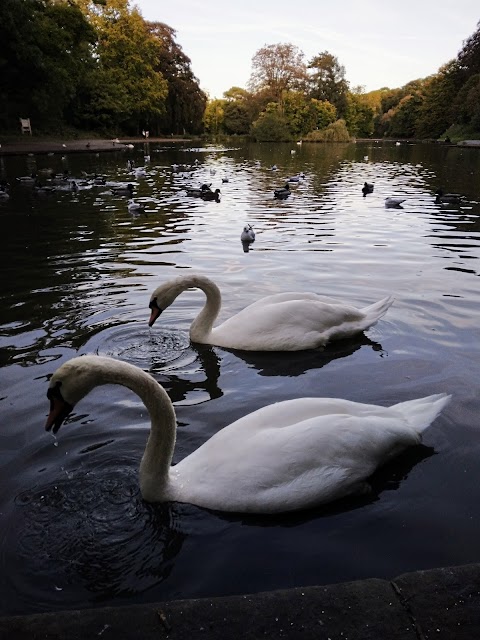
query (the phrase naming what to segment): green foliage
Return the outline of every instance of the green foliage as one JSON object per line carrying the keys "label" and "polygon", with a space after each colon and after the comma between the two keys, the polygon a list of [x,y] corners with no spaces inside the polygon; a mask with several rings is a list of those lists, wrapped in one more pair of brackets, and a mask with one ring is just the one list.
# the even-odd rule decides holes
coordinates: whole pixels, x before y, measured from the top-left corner
{"label": "green foliage", "polygon": [[138,134],[141,130],[164,127],[168,132],[180,132],[186,129],[201,131],[203,114],[206,98],[190,68],[190,61],[175,42],[173,29],[163,24],[151,25],[145,21],[135,6],[131,8],[129,0],[1,0],[0,5],[0,64],[0,128],[18,130],[18,116],[31,117],[35,132],[50,130],[54,124],[107,132]]}
{"label": "green foliage", "polygon": [[308,69],[311,70],[308,84],[310,97],[323,101],[327,101],[334,105],[339,115],[343,118],[347,112],[348,102],[347,98],[349,89],[348,83],[345,78],[345,67],[340,64],[337,58],[327,51],[325,51],[312,58],[308,65]]}
{"label": "green foliage", "polygon": [[250,127],[250,120],[248,106],[243,102],[237,100],[235,101],[226,101],[224,108],[224,128],[226,133],[229,134],[241,135],[248,134]]}
{"label": "green foliage", "polygon": [[448,127],[452,120],[452,106],[455,100],[457,93],[457,89],[454,82],[453,75],[456,63],[452,62],[442,67],[436,75],[432,76],[426,80],[424,90],[424,98],[417,115],[415,126],[415,136],[419,138],[428,139],[436,139],[442,135]]}
{"label": "green foliage", "polygon": [[160,72],[168,84],[168,94],[163,115],[150,119],[155,121],[155,128],[178,134],[188,131],[195,133],[203,132],[203,116],[207,99],[206,94],[200,89],[198,80],[194,75],[191,69],[191,62],[175,39],[176,31],[164,23],[148,23],[149,30],[158,41],[160,48],[155,65],[155,69]]}
{"label": "green foliage", "polygon": [[470,77],[462,87],[457,96],[456,103],[458,122],[461,124],[467,124],[475,129],[480,129],[480,74],[475,74]]}
{"label": "green foliage", "polygon": [[364,95],[350,93],[347,98],[347,108],[345,116],[346,125],[351,135],[359,137],[369,137],[373,134],[374,128],[374,122],[375,110],[369,103],[368,99]]}
{"label": "green foliage", "polygon": [[227,101],[219,99],[215,99],[207,102],[203,118],[203,123],[206,131],[211,134],[216,135],[224,132],[224,108]]}
{"label": "green foliage", "polygon": [[324,143],[329,142],[350,142],[351,138],[345,123],[344,119],[340,119],[320,131],[312,131],[303,139],[308,142],[320,142]]}
{"label": "green foliage", "polygon": [[275,109],[271,107],[270,110],[262,112],[257,119],[252,125],[251,130],[251,134],[254,139],[261,142],[269,141],[274,142],[287,141],[291,140],[292,136],[288,126],[286,118],[280,113],[279,108]]}
{"label": "green foliage", "polygon": [[5,128],[18,128],[18,117],[30,117],[36,127],[63,117],[91,65],[91,48],[96,39],[96,35],[77,6],[67,2],[54,2],[50,0],[3,0],[0,4],[0,40],[2,44],[0,56],[0,75],[2,79],[0,93],[0,127]]}

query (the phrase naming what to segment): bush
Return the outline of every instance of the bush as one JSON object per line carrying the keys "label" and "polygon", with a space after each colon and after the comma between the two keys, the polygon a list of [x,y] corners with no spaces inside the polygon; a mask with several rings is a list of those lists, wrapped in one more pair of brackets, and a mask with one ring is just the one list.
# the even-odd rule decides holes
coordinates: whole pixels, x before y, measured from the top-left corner
{"label": "bush", "polygon": [[352,141],[344,120],[340,119],[326,127],[325,129],[313,131],[304,136],[303,140],[310,142],[348,142]]}
{"label": "bush", "polygon": [[269,112],[263,111],[258,118],[252,125],[251,130],[251,135],[256,141],[265,142],[269,141],[273,142],[290,141],[292,136],[287,124],[286,118],[277,111]]}

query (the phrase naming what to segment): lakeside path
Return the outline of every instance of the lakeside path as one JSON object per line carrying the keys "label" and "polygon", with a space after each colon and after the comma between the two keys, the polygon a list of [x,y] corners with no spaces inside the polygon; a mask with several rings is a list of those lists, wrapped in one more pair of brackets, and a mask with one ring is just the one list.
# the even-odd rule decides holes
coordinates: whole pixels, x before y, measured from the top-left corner
{"label": "lakeside path", "polygon": [[405,573],[391,580],[371,579],[338,584],[281,590],[250,595],[195,599],[38,614],[0,618],[0,638],[15,640],[108,640],[223,640],[229,638],[245,640],[431,640],[477,640],[480,636],[480,564]]}
{"label": "lakeside path", "polygon": [[130,144],[136,145],[154,143],[183,143],[192,141],[188,138],[167,138],[153,137],[147,138],[97,139],[60,140],[58,139],[37,138],[34,136],[27,136],[2,143],[0,135],[0,156],[9,155],[19,155],[57,153],[65,154],[68,153],[94,153],[101,152],[116,151],[129,148]]}

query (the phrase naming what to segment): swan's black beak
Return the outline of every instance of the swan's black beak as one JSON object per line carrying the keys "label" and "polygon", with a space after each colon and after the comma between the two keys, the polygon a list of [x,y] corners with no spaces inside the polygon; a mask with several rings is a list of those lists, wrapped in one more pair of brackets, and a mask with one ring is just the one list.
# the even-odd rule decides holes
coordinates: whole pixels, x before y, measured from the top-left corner
{"label": "swan's black beak", "polygon": [[59,430],[64,421],[73,409],[73,406],[66,402],[63,398],[60,391],[60,383],[59,381],[55,387],[48,389],[47,396],[50,402],[50,409],[45,428],[48,431],[52,430],[54,434]]}
{"label": "swan's black beak", "polygon": [[154,298],[150,301],[149,306],[151,313],[149,323],[149,327],[152,327],[155,322],[162,312],[163,310],[158,306],[156,298]]}

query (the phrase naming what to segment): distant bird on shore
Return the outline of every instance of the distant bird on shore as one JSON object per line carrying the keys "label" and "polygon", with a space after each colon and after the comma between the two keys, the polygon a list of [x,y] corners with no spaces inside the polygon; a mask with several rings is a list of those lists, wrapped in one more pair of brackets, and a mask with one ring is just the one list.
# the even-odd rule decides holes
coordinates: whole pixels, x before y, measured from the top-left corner
{"label": "distant bird on shore", "polygon": [[362,188],[363,197],[366,197],[367,194],[373,193],[374,188],[374,184],[365,182],[363,187]]}

